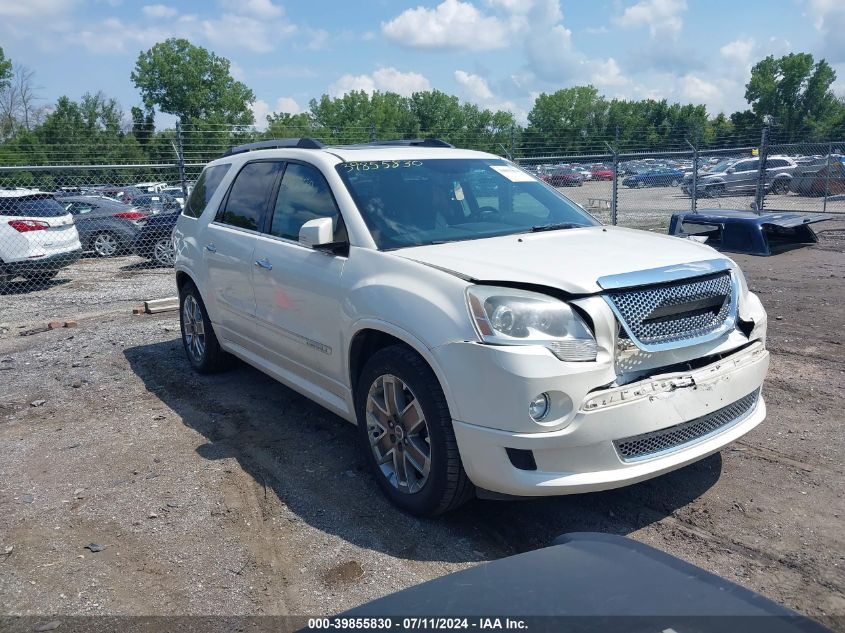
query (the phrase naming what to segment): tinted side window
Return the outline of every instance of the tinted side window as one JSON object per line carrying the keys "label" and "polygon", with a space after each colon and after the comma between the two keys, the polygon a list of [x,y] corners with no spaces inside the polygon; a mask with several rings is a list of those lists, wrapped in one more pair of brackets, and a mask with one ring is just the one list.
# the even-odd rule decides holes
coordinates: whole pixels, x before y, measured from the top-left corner
{"label": "tinted side window", "polygon": [[319,170],[309,165],[290,163],[285,170],[278,193],[269,234],[293,240],[298,240],[300,227],[306,222],[316,218],[329,217],[333,219],[337,241],[341,241],[338,237],[340,215],[326,180]]}
{"label": "tinted side window", "polygon": [[224,208],[219,211],[216,220],[221,223],[252,230],[258,230],[277,176],[282,164],[278,162],[254,162],[246,164],[236,176]]}
{"label": "tinted side window", "polygon": [[53,198],[49,197],[13,198],[0,198],[0,215],[16,217],[59,217],[67,214],[69,212]]}
{"label": "tinted side window", "polygon": [[222,164],[206,168],[201,174],[185,205],[183,214],[195,218],[200,216],[218,187],[223,178],[232,166],[228,164]]}
{"label": "tinted side window", "polygon": [[787,162],[782,159],[768,159],[766,162],[766,168],[778,168],[787,166]]}
{"label": "tinted side window", "polygon": [[752,160],[754,161],[749,161],[738,163],[735,168],[735,172],[745,172],[754,171],[758,170],[759,166],[759,160]]}

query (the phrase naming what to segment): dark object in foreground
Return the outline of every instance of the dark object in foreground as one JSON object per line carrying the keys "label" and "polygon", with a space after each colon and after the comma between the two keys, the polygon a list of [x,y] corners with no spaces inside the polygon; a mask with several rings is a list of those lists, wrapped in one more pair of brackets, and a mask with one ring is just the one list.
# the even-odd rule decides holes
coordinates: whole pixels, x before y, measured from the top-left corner
{"label": "dark object in foreground", "polygon": [[769,633],[822,633],[828,629],[815,622],[750,591],[686,562],[634,540],[615,535],[595,533],[573,533],[559,537],[553,546],[501,559],[430,581],[365,604],[338,617],[446,618],[465,617],[477,622],[478,618],[496,617],[525,620],[529,631],[659,631],[698,632],[757,631]]}
{"label": "dark object in foreground", "polygon": [[809,224],[831,219],[832,214],[807,214],[795,212],[768,211],[759,215],[752,211],[729,209],[700,209],[695,212],[677,212],[672,215],[668,234],[681,237],[692,236],[700,236],[707,237],[707,244],[720,250],[766,256],[804,244],[815,243],[819,240]]}

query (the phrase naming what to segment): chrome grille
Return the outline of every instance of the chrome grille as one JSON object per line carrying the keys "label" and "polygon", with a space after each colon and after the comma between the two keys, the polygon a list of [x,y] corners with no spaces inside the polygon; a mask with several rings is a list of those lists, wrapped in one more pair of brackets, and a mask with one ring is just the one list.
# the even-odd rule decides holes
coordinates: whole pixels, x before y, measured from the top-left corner
{"label": "chrome grille", "polygon": [[645,349],[658,344],[676,343],[701,338],[721,330],[734,318],[736,310],[734,304],[731,272],[725,271],[712,275],[665,284],[610,291],[606,296],[626,331],[634,342]]}
{"label": "chrome grille", "polygon": [[701,441],[710,436],[723,431],[742,420],[756,405],[759,395],[759,389],[733,403],[699,418],[657,431],[629,437],[614,441],[614,445],[622,460],[626,462],[649,458],[661,453],[680,449]]}

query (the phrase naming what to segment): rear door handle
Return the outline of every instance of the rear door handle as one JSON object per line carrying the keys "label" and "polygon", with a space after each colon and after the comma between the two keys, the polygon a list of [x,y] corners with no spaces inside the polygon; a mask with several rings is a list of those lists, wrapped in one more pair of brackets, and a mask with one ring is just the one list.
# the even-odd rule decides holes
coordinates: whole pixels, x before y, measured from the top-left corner
{"label": "rear door handle", "polygon": [[272,270],[273,266],[266,257],[259,260],[256,260],[255,263],[256,266],[267,270]]}
{"label": "rear door handle", "polygon": [[205,246],[206,250],[211,253],[216,253],[217,249],[214,243],[210,243]]}

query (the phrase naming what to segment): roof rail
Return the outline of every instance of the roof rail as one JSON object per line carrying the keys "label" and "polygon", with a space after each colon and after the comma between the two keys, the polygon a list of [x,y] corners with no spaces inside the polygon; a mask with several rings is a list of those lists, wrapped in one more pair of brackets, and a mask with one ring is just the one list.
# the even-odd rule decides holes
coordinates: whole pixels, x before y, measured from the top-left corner
{"label": "roof rail", "polygon": [[228,149],[222,156],[226,156],[258,150],[266,149],[289,148],[312,149],[320,149],[324,146],[318,141],[308,137],[300,138],[274,139],[235,146]]}
{"label": "roof rail", "polygon": [[427,137],[423,139],[400,139],[394,140],[372,141],[362,145],[383,146],[414,146],[429,147],[454,148],[453,145],[441,139],[434,137]]}

